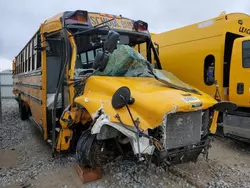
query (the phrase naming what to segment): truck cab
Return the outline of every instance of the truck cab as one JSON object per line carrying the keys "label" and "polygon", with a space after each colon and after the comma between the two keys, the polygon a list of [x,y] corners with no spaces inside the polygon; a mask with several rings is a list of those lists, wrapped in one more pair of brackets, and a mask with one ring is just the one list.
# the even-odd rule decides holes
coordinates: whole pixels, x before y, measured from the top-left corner
{"label": "truck cab", "polygon": [[229,100],[237,104],[239,108],[235,111],[231,112],[224,116],[224,123],[223,128],[224,134],[230,135],[232,137],[238,137],[238,139],[250,139],[250,78],[249,80],[250,72],[250,36],[246,37],[236,38],[233,45],[231,61],[230,75],[229,90]]}
{"label": "truck cab", "polygon": [[[167,70],[173,73],[182,80],[191,85],[199,89],[213,97],[219,101],[228,101],[234,103],[238,106],[237,110],[224,114],[220,114],[218,121],[223,127],[224,134],[232,136],[233,135],[241,136],[243,138],[249,138],[248,134],[243,134],[248,126],[243,126],[243,130],[240,125],[249,124],[250,112],[249,93],[249,62],[248,58],[250,26],[250,16],[243,13],[233,13],[227,14],[223,11],[219,16],[203,21],[165,32],[157,34],[151,34],[152,39],[159,47],[159,54],[162,69]],[[239,129],[236,132],[235,128]]]}

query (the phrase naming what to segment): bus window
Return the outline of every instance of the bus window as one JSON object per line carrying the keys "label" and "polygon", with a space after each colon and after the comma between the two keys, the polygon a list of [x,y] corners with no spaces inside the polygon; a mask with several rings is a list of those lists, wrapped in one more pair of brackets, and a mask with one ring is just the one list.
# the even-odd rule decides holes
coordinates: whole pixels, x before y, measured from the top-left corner
{"label": "bus window", "polygon": [[104,50],[101,48],[99,48],[95,50],[95,55],[98,51],[102,52]]}
{"label": "bus window", "polygon": [[[37,68],[40,68],[41,66],[41,51],[39,51],[41,50],[37,51],[37,59],[34,63],[34,64],[37,63]],[[38,44],[41,45],[41,37],[39,36],[37,36],[37,46]]]}
{"label": "bus window", "polygon": [[145,41],[144,43],[136,44],[134,47],[134,49],[140,53],[143,57],[147,59],[147,55],[146,50],[147,52],[147,45]]}
{"label": "bus window", "polygon": [[83,65],[86,64],[87,64],[87,62],[86,53],[81,53],[81,61]]}
{"label": "bus window", "polygon": [[91,51],[81,53],[77,55],[77,57],[75,65],[75,75],[76,77],[82,75],[84,75],[88,73],[91,73],[95,70],[92,67],[93,62],[95,57],[95,53],[94,50],[89,50]]}
{"label": "bus window", "polygon": [[90,61],[94,61],[94,51],[92,50],[90,51],[88,51],[87,53],[88,59],[88,63]]}
{"label": "bus window", "polygon": [[87,69],[92,68],[92,64],[94,60],[95,56],[94,52],[93,50],[89,50],[91,51],[81,53],[80,56],[81,57],[82,67],[80,68],[84,69]]}
{"label": "bus window", "polygon": [[242,64],[243,68],[250,68],[250,41],[243,41],[242,48]]}
{"label": "bus window", "polygon": [[215,80],[215,59],[213,55],[209,55],[207,56],[206,56],[204,64],[204,80],[205,84],[209,86],[213,85],[213,84]]}
{"label": "bus window", "polygon": [[31,66],[30,62],[29,62],[26,60],[25,59],[25,64],[29,65],[28,66],[28,71],[31,71]]}
{"label": "bus window", "polygon": [[32,47],[33,49],[32,44],[32,39],[29,45],[29,54],[28,59],[29,63],[31,63],[34,70],[36,69],[36,67],[34,63],[34,61],[32,61],[32,50],[33,52]]}
{"label": "bus window", "polygon": [[128,45],[130,43],[129,36],[124,35],[120,35],[119,38],[119,44],[123,44]]}

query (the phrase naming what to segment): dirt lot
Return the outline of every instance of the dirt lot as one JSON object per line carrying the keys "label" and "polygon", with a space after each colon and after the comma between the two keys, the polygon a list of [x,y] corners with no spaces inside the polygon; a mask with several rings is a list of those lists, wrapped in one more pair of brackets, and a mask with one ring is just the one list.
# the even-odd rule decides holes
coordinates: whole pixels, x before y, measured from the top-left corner
{"label": "dirt lot", "polygon": [[3,122],[0,126],[0,187],[16,188],[41,187],[70,188],[87,187],[85,188],[97,187],[101,188],[108,187],[175,187],[223,187],[227,188],[232,187],[250,187],[250,145],[224,138],[215,138],[209,154],[209,160],[206,162],[201,155],[197,163],[182,164],[173,167],[166,171],[159,167],[153,167],[149,169],[142,165],[138,165],[134,162],[121,159],[104,167],[103,178],[95,182],[84,185],[80,182],[75,169],[75,161],[73,156],[66,156],[55,159],[51,159],[51,148],[43,142],[41,134],[37,129],[30,121],[20,121],[18,114],[18,106],[16,101],[5,100],[3,103]]}

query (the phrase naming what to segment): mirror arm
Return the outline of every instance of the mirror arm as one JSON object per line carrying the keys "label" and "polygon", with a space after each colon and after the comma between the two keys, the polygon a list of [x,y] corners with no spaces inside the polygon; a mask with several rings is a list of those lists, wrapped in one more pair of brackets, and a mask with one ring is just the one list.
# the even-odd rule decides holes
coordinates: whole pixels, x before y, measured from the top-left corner
{"label": "mirror arm", "polygon": [[159,56],[153,44],[151,39],[150,38],[152,48],[154,55],[154,56],[156,60],[157,67],[158,69],[162,69],[161,63],[159,57]]}

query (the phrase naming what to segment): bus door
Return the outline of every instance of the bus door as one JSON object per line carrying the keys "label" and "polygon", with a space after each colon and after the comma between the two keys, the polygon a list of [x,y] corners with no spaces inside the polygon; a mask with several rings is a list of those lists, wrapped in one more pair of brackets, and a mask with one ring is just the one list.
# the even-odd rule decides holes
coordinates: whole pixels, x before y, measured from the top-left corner
{"label": "bus door", "polygon": [[[52,122],[54,103],[54,98],[56,93],[58,81],[60,76],[63,62],[63,43],[61,39],[60,33],[56,33],[47,37],[46,38],[46,83],[47,89],[46,87],[47,94],[46,92],[47,99],[46,103],[47,111],[47,127],[48,133],[51,132],[52,128]],[[64,99],[64,91],[63,93],[64,88],[61,88],[63,89],[59,92],[58,99],[56,114],[57,117],[60,117],[61,111],[66,106],[63,106],[65,100]]]}
{"label": "bus door", "polygon": [[250,107],[250,37],[240,37],[242,38],[235,39],[233,47],[231,62],[230,74],[229,97],[230,101],[235,103],[240,107]]}

